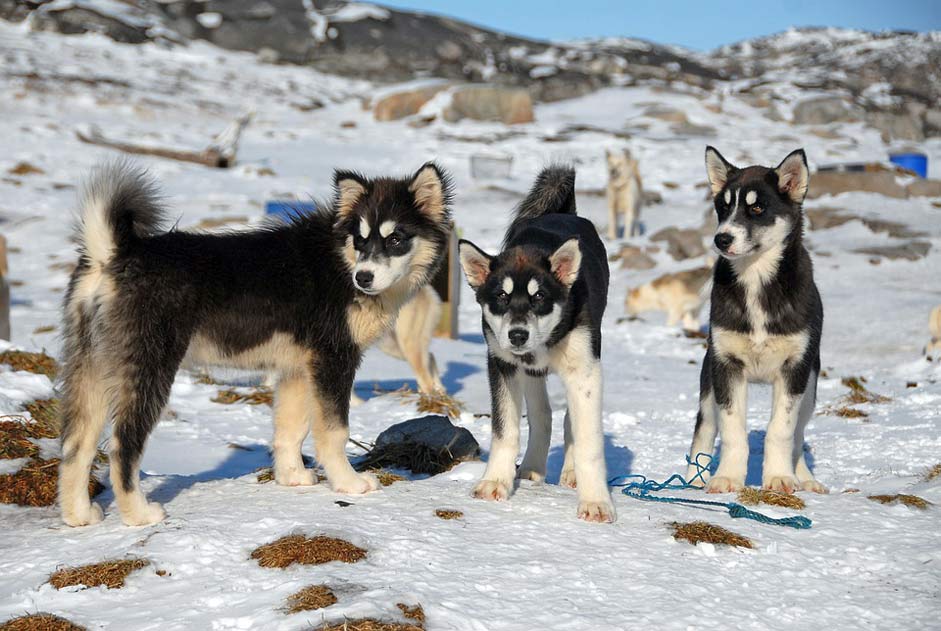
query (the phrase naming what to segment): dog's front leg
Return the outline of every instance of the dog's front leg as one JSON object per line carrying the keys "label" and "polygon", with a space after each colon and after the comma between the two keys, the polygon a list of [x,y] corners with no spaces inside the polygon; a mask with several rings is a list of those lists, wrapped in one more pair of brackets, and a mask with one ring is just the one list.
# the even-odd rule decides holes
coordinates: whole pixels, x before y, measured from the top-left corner
{"label": "dog's front leg", "polygon": [[551,440],[552,418],[552,412],[546,387],[546,377],[524,376],[526,406],[529,431],[529,436],[525,453],[517,475],[518,479],[526,479],[538,482],[543,482],[546,475],[547,458]]}
{"label": "dog's front leg", "polygon": [[312,419],[316,456],[318,461],[323,467],[331,487],[338,493],[361,494],[380,488],[379,480],[373,474],[356,472],[350,464],[345,450],[349,437],[348,415],[356,362],[339,354],[319,363],[314,368],[312,395]]}
{"label": "dog's front leg", "polygon": [[619,213],[618,192],[609,184],[606,192],[606,196],[609,213],[609,220],[607,232],[609,239],[613,241],[617,239],[618,233],[618,217]]}
{"label": "dog's front leg", "polygon": [[522,386],[517,368],[491,355],[488,359],[488,367],[492,404],[492,441],[488,463],[484,476],[474,489],[473,494],[477,498],[491,500],[507,500],[512,491],[516,470],[516,461],[519,451],[520,420],[522,400]]}
{"label": "dog's front leg", "polygon": [[715,357],[712,362],[712,374],[713,394],[718,411],[719,431],[721,439],[721,455],[720,462],[715,474],[708,482],[706,490],[711,493],[722,493],[738,491],[744,487],[749,453],[746,419],[747,383],[741,366],[735,359]]}
{"label": "dog's front leg", "polygon": [[[801,483],[805,480],[815,482],[803,460],[803,427],[812,412],[815,386],[811,387],[807,373],[813,371],[802,371],[800,375],[785,371],[773,384],[773,407],[771,420],[766,431],[762,478],[762,486],[767,489],[787,493],[791,493],[801,488]],[[804,392],[795,392],[791,382],[801,384]],[[799,480],[795,468],[798,463],[802,464],[800,473],[803,480]],[[811,483],[810,490],[817,490]]]}
{"label": "dog's front leg", "polygon": [[604,451],[604,440],[602,424],[602,393],[603,383],[600,359],[580,357],[577,361],[568,362],[558,371],[566,387],[571,425],[575,473],[579,498],[578,517],[586,521],[605,522],[615,522],[616,515],[607,484],[607,476]]}
{"label": "dog's front leg", "polygon": [[312,424],[312,419],[308,418],[311,406],[311,381],[308,374],[284,375],[278,383],[274,410],[274,438],[273,442],[274,476],[277,484],[288,486],[301,486],[312,485],[316,483],[314,471],[305,468],[302,457],[301,448]]}

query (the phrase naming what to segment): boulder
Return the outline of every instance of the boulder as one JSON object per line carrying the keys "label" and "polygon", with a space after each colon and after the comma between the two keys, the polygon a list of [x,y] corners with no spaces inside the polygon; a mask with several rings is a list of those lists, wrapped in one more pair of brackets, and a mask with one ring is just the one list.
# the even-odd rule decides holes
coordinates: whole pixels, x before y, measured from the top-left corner
{"label": "boulder", "polygon": [[679,125],[691,123],[685,113],[675,108],[659,104],[652,104],[642,114],[643,116]]}
{"label": "boulder", "polygon": [[906,187],[907,191],[910,196],[925,197],[941,197],[941,180],[935,179],[920,178],[913,181]]}
{"label": "boulder", "polygon": [[700,231],[696,229],[681,229],[672,226],[661,230],[650,236],[650,240],[654,242],[665,241],[667,245],[667,252],[677,261],[703,256],[706,252]]}
{"label": "boulder", "polygon": [[624,244],[612,260],[621,260],[620,269],[643,270],[653,269],[656,265],[656,261],[648,254],[650,249],[628,244]]}
{"label": "boulder", "polygon": [[900,140],[921,141],[925,139],[923,119],[920,115],[910,112],[901,113],[881,112],[871,112],[868,117],[869,124],[880,131],[884,141],[893,140]]}
{"label": "boulder", "polygon": [[924,241],[912,241],[899,245],[877,246],[854,249],[853,251],[857,253],[880,257],[884,257],[893,260],[902,259],[912,261],[918,260],[925,257],[931,249],[931,243]]}
{"label": "boulder", "polygon": [[436,452],[447,451],[453,460],[466,460],[476,458],[479,454],[479,445],[469,430],[454,425],[447,417],[439,415],[428,415],[395,424],[380,433],[375,442],[375,451],[391,449],[399,445],[419,445]]}
{"label": "boulder", "polygon": [[827,171],[814,173],[811,177],[807,198],[813,199],[828,195],[836,195],[842,193],[855,191],[876,193],[895,198],[905,198],[909,196],[906,188],[897,183],[895,174],[888,171],[879,171],[845,172]]}
{"label": "boulder", "polygon": [[796,104],[793,111],[793,124],[822,125],[836,122],[853,120],[857,118],[842,98],[835,96],[823,96],[804,100]]}
{"label": "boulder", "polygon": [[383,122],[397,120],[417,114],[424,105],[440,92],[448,87],[447,83],[441,82],[407,88],[386,93],[376,100],[373,107],[373,113],[375,120]]}
{"label": "boulder", "polygon": [[516,124],[533,122],[534,118],[532,100],[527,90],[486,85],[478,86],[474,85],[455,88],[452,93],[450,102],[443,111],[443,118],[448,122],[456,122],[465,118],[488,121],[498,121],[507,124]]}

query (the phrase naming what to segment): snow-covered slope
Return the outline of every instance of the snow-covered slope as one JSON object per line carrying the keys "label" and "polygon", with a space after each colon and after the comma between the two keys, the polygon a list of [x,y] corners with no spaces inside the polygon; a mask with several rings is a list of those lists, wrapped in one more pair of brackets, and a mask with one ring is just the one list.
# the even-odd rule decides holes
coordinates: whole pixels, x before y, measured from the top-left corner
{"label": "snow-covered slope", "polygon": [[[468,497],[483,463],[467,463],[435,478],[401,482],[341,507],[327,486],[288,489],[256,482],[255,469],[267,464],[272,432],[268,407],[212,403],[218,389],[182,371],[144,458],[144,490],[163,503],[170,518],[151,528],[122,527],[109,490],[99,497],[108,517],[98,526],[76,530],[62,525],[54,508],[0,507],[0,620],[34,610],[59,613],[90,629],[307,629],[348,617],[391,615],[397,602],[423,604],[429,629],[923,629],[936,625],[941,584],[941,537],[935,505],[924,511],[867,501],[872,493],[912,493],[941,504],[941,480],[919,482],[921,471],[941,460],[941,365],[921,357],[930,307],[941,302],[941,200],[854,193],[813,201],[809,207],[836,206],[864,217],[890,219],[925,232],[932,249],[922,260],[872,262],[853,248],[904,243],[854,222],[808,234],[826,312],[818,412],[808,431],[813,467],[832,495],[804,497],[813,528],[803,532],[732,519],[720,511],[643,503],[617,495],[618,523],[597,526],[575,520],[575,493],[555,485],[561,465],[563,391],[550,380],[556,424],[547,486],[524,483],[508,504],[489,504]],[[10,249],[15,346],[58,353],[58,332],[36,332],[55,323],[74,250],[69,238],[76,185],[92,165],[115,154],[77,141],[74,128],[92,123],[117,136],[198,148],[246,108],[257,111],[241,142],[238,165],[229,171],[145,158],[184,228],[205,220],[260,219],[265,199],[328,195],[333,167],[398,174],[434,157],[456,175],[456,223],[463,234],[491,251],[497,248],[511,208],[541,166],[556,159],[577,164],[580,211],[603,226],[604,147],[628,144],[640,161],[645,187],[663,194],[663,203],[642,210],[648,234],[666,226],[699,227],[705,210],[702,156],[707,141],[737,163],[773,163],[802,145],[813,162],[884,159],[886,148],[875,131],[858,123],[840,123],[829,138],[772,118],[735,94],[649,86],[609,88],[578,99],[536,106],[536,123],[512,128],[490,123],[375,123],[359,102],[374,86],[296,67],[259,64],[252,54],[223,51],[202,42],[169,49],[154,44],[122,45],[96,35],[67,37],[0,22],[0,219]],[[694,421],[702,343],[665,326],[661,314],[621,323],[625,290],[661,274],[702,264],[700,260],[675,262],[662,250],[655,269],[639,273],[612,267],[612,287],[604,328],[606,454],[610,475],[640,473],[660,480],[681,469]],[[447,386],[466,406],[458,422],[489,447],[488,391],[478,309],[465,287],[460,310],[461,340],[432,343]],[[374,351],[358,374],[357,391],[369,400],[350,415],[354,439],[370,441],[387,425],[417,414],[396,396],[372,394],[415,382],[406,364]],[[367,559],[357,563],[264,569],[248,558],[252,548],[292,532],[336,535],[368,549]],[[126,556],[147,557],[153,565],[130,577],[124,589],[56,590],[45,581],[55,568]],[[754,551],[674,542],[667,524],[703,519],[753,538]],[[0,367],[0,413],[19,413],[24,402],[54,394],[47,378]],[[847,419],[825,413],[847,393],[840,377],[865,375],[870,389],[893,398],[890,403],[859,406],[869,418]],[[325,610],[288,615],[283,599],[306,584],[332,585],[341,601]],[[470,178],[469,156],[485,152],[513,157],[512,177],[491,187]],[[754,452],[748,482],[756,484],[769,401],[767,389],[754,388],[748,409]],[[652,116],[650,107],[679,109],[703,135],[676,133],[670,121]],[[941,139],[923,142],[936,178],[941,164]],[[436,507],[462,510],[463,519],[445,522],[433,516]],[[8,171],[25,161],[43,172],[16,176]],[[762,511],[778,517],[793,512],[762,506]],[[22,463],[2,461],[4,472]]]}

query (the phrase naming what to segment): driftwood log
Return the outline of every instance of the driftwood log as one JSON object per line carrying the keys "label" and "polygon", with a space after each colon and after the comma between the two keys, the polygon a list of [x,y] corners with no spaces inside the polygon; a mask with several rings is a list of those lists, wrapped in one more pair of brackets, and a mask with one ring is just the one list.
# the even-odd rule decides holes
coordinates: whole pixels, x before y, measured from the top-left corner
{"label": "driftwood log", "polygon": [[247,112],[233,122],[224,130],[203,150],[195,150],[147,145],[106,137],[97,126],[92,126],[85,130],[75,130],[79,140],[86,143],[105,147],[132,154],[155,156],[180,161],[196,163],[215,168],[228,168],[234,165],[241,133],[252,118],[252,112]]}

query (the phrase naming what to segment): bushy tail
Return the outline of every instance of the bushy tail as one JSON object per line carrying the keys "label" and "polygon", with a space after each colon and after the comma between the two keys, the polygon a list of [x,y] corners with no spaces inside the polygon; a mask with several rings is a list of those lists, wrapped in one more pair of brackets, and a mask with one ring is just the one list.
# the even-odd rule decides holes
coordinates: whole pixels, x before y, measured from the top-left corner
{"label": "bushy tail", "polygon": [[515,213],[515,220],[536,218],[548,214],[576,214],[575,187],[575,168],[565,165],[554,165],[545,168],[538,175],[534,184],[526,198],[517,206]]}
{"label": "bushy tail", "polygon": [[93,262],[101,264],[107,263],[117,251],[125,247],[134,239],[152,235],[160,231],[164,213],[155,183],[144,170],[126,161],[116,161],[95,168],[83,187],[78,234],[79,244],[85,255]]}
{"label": "bushy tail", "polygon": [[932,310],[929,319],[929,328],[932,338],[935,339],[941,340],[941,304]]}

